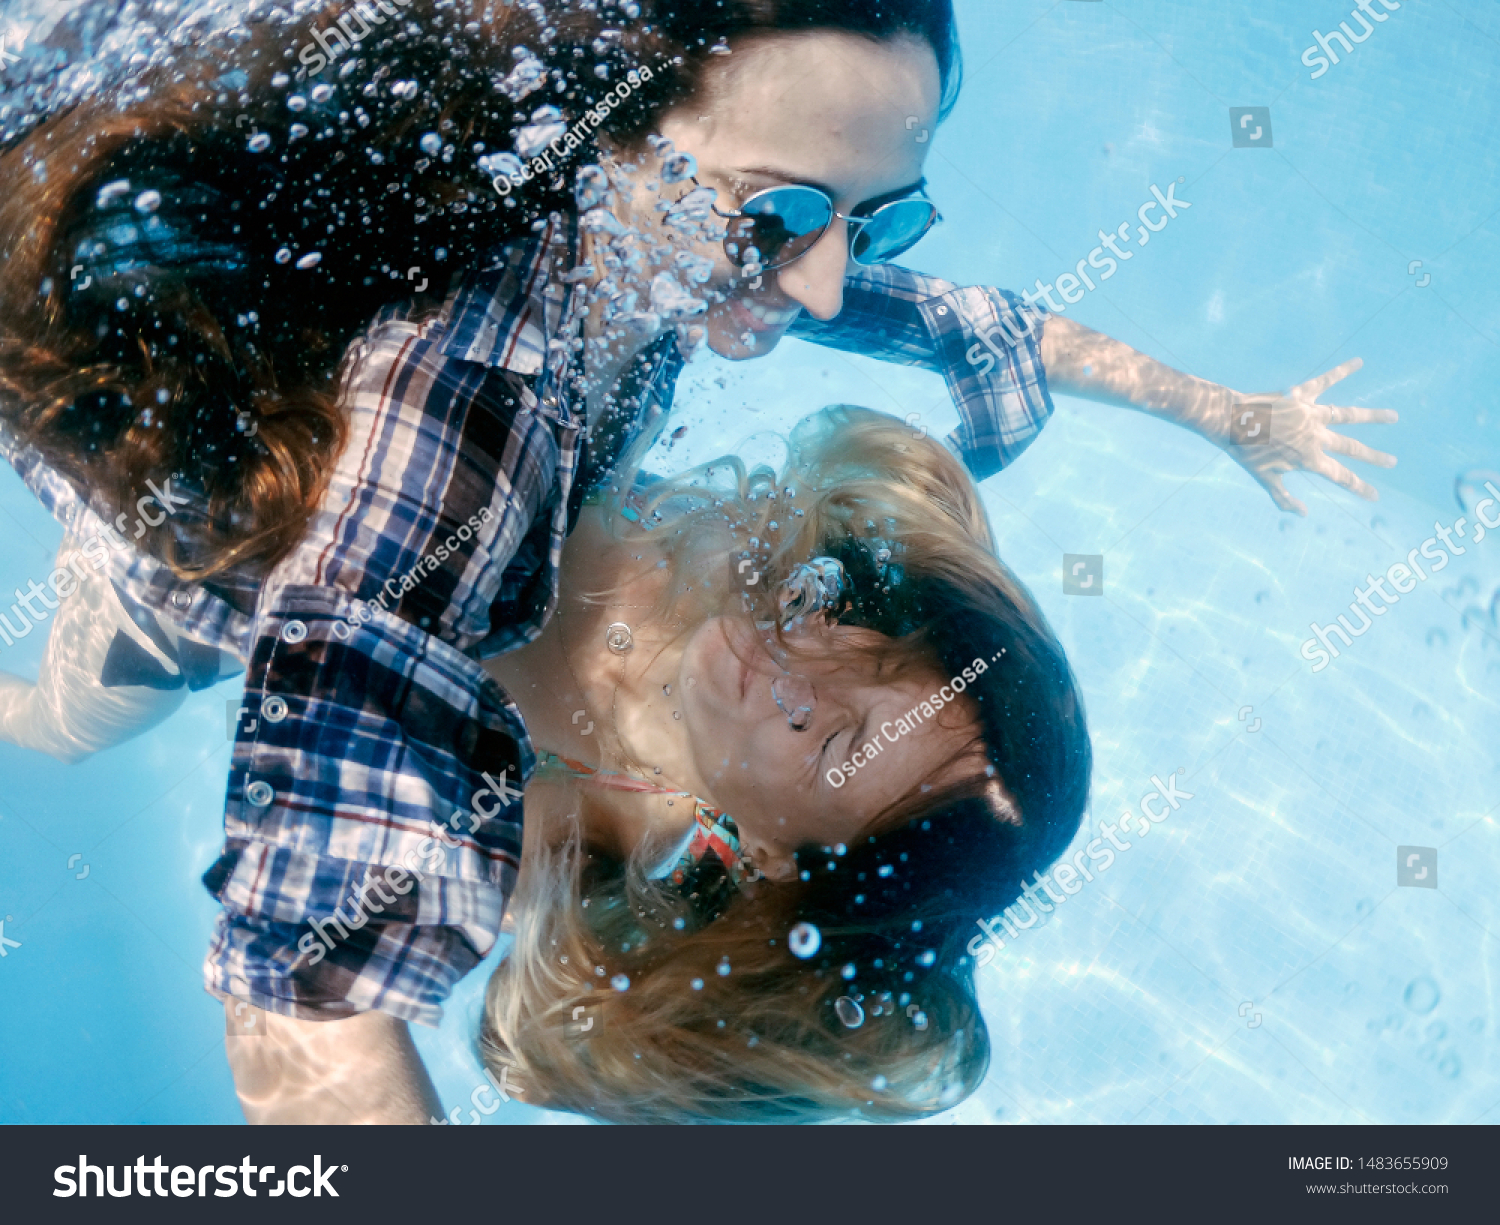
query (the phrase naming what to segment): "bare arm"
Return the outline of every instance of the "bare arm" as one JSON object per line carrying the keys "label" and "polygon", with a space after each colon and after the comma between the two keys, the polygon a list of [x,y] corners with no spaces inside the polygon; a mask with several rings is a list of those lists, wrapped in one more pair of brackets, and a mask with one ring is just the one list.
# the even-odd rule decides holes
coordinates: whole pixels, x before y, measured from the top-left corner
{"label": "bare arm", "polygon": [[1362,366],[1358,358],[1284,393],[1242,393],[1178,371],[1100,333],[1056,315],[1044,327],[1041,349],[1049,383],[1055,390],[1114,405],[1142,410],[1193,430],[1226,451],[1266,489],[1279,507],[1306,515],[1306,506],[1287,492],[1280,478],[1287,471],[1311,471],[1368,499],[1378,498],[1376,491],[1329,455],[1335,453],[1383,467],[1393,467],[1396,458],[1330,430],[1331,425],[1397,421],[1394,411],[1316,404],[1323,391]]}
{"label": "bare arm", "polygon": [[[154,640],[135,624],[108,579],[84,551],[81,538],[70,531],[57,554],[57,572],[72,575],[72,587],[50,604],[58,610],[38,622],[47,641],[36,684],[0,670],[0,740],[48,754],[69,765],[126,741],[161,723],[182,705],[187,695],[186,683],[178,674],[178,662],[164,655]],[[165,682],[175,680],[177,687],[162,689],[117,681],[106,687],[103,678],[113,643],[120,635],[130,639],[136,654]],[[23,613],[16,612],[15,618],[30,629]]]}
{"label": "bare arm", "polygon": [[410,1036],[407,1023],[379,1012],[362,1013],[345,1019],[313,1023],[270,1014],[239,1001],[226,1002],[226,1048],[239,1099],[249,1124],[424,1124],[443,1115],[437,1093]]}

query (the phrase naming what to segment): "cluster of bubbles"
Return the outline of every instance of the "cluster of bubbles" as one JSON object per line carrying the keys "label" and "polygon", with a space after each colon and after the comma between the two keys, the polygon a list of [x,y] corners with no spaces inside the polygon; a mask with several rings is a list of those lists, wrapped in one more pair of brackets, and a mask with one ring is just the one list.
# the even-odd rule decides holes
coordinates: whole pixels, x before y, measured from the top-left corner
{"label": "cluster of bubbles", "polygon": [[[1390,1031],[1413,1038],[1418,1042],[1417,1056],[1432,1064],[1446,1079],[1457,1080],[1462,1074],[1462,1061],[1446,1022],[1433,1016],[1442,1000],[1442,993],[1436,981],[1424,973],[1412,979],[1403,990],[1402,1003],[1415,1021],[1409,1020],[1394,1011],[1382,1019],[1372,1019],[1367,1024],[1367,1030],[1378,1035]],[[1483,1033],[1485,1026],[1483,1017],[1474,1017],[1468,1025],[1469,1032],[1477,1036]]]}
{"label": "cluster of bubbles", "polygon": [[[651,137],[649,153],[638,162],[621,161],[608,168],[595,164],[585,165],[575,174],[575,196],[582,230],[593,237],[596,258],[604,273],[593,289],[593,300],[603,303],[604,334],[597,339],[604,350],[623,340],[654,336],[665,327],[683,323],[706,312],[710,304],[702,289],[713,277],[714,258],[698,249],[723,239],[724,230],[712,207],[716,197],[711,188],[695,187],[683,193],[673,189],[697,175],[693,156],[677,151],[667,138]],[[636,207],[637,214],[658,213],[660,225],[655,229],[630,223],[623,203],[647,200],[656,196],[653,208]]]}

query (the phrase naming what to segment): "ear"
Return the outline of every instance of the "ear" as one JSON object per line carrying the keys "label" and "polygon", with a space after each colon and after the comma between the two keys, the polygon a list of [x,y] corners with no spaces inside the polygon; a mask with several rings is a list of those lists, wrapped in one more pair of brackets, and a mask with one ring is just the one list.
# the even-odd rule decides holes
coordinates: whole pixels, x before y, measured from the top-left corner
{"label": "ear", "polygon": [[789,852],[774,851],[764,847],[757,847],[751,852],[750,857],[756,867],[767,879],[778,882],[785,882],[796,878],[797,872],[796,861]]}

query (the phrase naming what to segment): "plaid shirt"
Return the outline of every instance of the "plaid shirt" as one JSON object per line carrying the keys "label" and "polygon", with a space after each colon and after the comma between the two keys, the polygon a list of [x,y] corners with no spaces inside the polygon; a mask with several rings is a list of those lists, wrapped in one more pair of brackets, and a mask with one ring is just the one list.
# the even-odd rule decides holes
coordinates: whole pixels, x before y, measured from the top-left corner
{"label": "plaid shirt", "polygon": [[[535,639],[556,604],[560,556],[589,472],[602,471],[653,418],[668,411],[683,359],[670,332],[649,348],[636,366],[639,417],[605,454],[590,457],[583,416],[560,361],[580,321],[585,289],[560,279],[575,264],[577,229],[571,222],[502,249],[499,267],[470,275],[434,318],[380,317],[354,352],[341,392],[350,434],[324,500],[301,542],[256,591],[182,583],[157,561],[127,548],[111,552],[108,575],[133,601],[173,622],[183,633],[246,661],[246,692],[229,774],[223,852],[203,879],[222,905],[204,972],[208,990],[284,1014],[318,1020],[372,1009],[434,1025],[452,985],[492,948],[519,868],[522,840],[521,792],[536,764],[521,714],[478,661]],[[791,335],[945,374],[963,423],[951,441],[979,479],[1008,464],[1036,436],[1052,410],[1040,358],[1040,314],[999,289],[961,288],[893,266],[853,271],[840,316],[826,323],[800,318]],[[0,449],[54,514],[87,536],[103,523],[71,485],[0,427]],[[992,333],[1001,321],[1026,337],[1013,346]]]}

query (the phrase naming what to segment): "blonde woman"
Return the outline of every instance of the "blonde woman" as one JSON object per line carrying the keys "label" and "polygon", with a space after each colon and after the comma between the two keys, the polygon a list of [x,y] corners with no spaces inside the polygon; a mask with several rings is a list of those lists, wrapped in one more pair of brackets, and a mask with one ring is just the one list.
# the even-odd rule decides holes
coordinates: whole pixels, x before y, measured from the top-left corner
{"label": "blonde woman", "polygon": [[956,1104],[983,1078],[989,1048],[962,942],[982,904],[1013,896],[1072,839],[1086,800],[1091,755],[1080,700],[1064,655],[1029,596],[999,560],[973,481],[947,450],[877,413],[840,406],[807,419],[792,435],[786,470],[747,472],[734,457],[586,508],[566,552],[558,610],[537,642],[486,665],[522,708],[543,764],[530,786],[514,946],[490,986],[481,1046],[492,1075],[512,1077],[528,1101],[618,1122],[803,1121],[854,1114],[873,1119],[916,1118]]}

